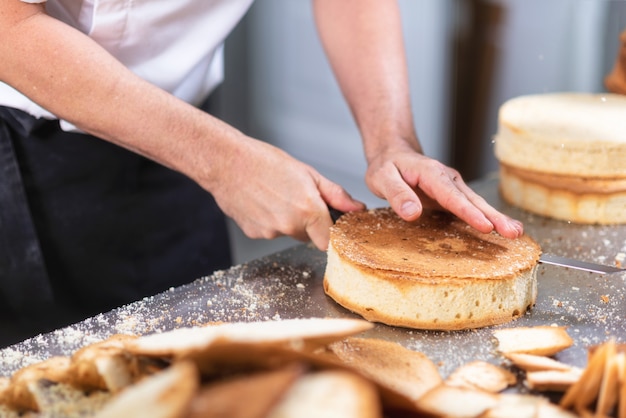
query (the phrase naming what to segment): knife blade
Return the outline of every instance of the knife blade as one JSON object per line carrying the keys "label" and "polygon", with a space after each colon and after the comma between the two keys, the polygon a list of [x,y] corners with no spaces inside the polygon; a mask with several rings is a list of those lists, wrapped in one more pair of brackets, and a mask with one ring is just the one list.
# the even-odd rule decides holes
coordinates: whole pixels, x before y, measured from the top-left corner
{"label": "knife blade", "polygon": [[[614,266],[612,266],[583,261],[555,255],[543,253],[540,257],[539,262],[545,264],[553,265],[601,274],[609,274],[622,272],[626,271],[626,269]],[[333,222],[335,222],[344,213],[329,206],[328,205],[329,212]]]}
{"label": "knife blade", "polygon": [[591,272],[602,274],[608,274],[622,272],[626,271],[626,269],[617,267],[578,260],[546,253],[545,253],[540,256],[539,262],[542,263]]}

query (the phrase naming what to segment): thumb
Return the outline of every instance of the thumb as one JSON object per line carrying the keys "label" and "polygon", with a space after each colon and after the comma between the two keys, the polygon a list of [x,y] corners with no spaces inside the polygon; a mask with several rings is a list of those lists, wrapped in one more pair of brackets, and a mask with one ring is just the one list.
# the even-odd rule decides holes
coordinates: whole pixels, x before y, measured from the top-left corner
{"label": "thumb", "polygon": [[397,198],[397,197],[389,201],[390,205],[393,209],[400,217],[406,221],[413,221],[417,219],[421,216],[423,210],[423,206],[415,194],[413,192],[413,196],[404,196]]}

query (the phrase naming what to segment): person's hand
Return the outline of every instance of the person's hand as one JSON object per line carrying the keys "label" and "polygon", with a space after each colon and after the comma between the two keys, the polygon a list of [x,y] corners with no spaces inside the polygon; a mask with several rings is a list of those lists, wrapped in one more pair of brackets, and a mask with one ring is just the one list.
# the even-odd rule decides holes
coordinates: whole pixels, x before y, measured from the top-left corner
{"label": "person's hand", "polygon": [[355,0],[315,0],[314,9],[318,30],[329,60],[361,134],[368,163],[366,182],[374,194],[388,201],[391,206],[403,219],[410,221],[419,217],[424,206],[438,205],[450,211],[481,232],[489,232],[494,229],[503,236],[513,238],[520,236],[524,232],[521,223],[511,219],[493,208],[467,186],[456,171],[422,155],[415,131],[411,109],[409,84],[400,8],[397,1]]}
{"label": "person's hand", "polygon": [[295,159],[276,147],[263,142],[248,138],[238,150],[237,155],[223,163],[219,180],[209,188],[221,209],[234,220],[248,237],[270,239],[285,235],[303,241],[311,240],[320,250],[326,250],[329,242],[329,230],[333,223],[328,210],[329,206],[344,212],[363,210],[366,205],[355,200],[340,186],[324,177],[311,167]]}
{"label": "person's hand", "polygon": [[394,148],[389,148],[371,158],[366,175],[366,181],[371,191],[378,196],[385,199],[399,216],[408,221],[417,219],[421,215],[423,207],[444,209],[451,212],[479,231],[487,233],[495,229],[501,235],[508,238],[517,238],[523,234],[523,224],[501,213],[491,206],[465,183],[457,171],[435,160],[421,154],[408,145]]}

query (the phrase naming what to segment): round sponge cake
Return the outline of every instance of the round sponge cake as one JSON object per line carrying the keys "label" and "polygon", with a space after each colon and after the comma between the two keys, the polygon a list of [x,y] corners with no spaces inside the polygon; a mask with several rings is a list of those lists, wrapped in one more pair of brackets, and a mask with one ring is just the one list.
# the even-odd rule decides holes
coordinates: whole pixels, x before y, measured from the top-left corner
{"label": "round sponge cake", "polygon": [[455,330],[480,327],[504,323],[522,315],[534,305],[537,292],[536,269],[541,249],[528,235],[515,240],[506,239],[495,233],[487,234],[480,233],[452,215],[446,213],[425,211],[418,220],[410,223],[403,220],[388,207],[348,213],[339,218],[331,230],[324,281],[325,292],[339,304],[369,320],[391,325],[422,329]]}
{"label": "round sponge cake", "polygon": [[499,113],[498,131],[495,138],[495,154],[500,163],[500,190],[504,200],[527,211],[554,218],[578,223],[601,224],[626,223],[626,127],[626,96],[611,94],[556,93],[552,94],[521,96],[508,101],[501,106]]}

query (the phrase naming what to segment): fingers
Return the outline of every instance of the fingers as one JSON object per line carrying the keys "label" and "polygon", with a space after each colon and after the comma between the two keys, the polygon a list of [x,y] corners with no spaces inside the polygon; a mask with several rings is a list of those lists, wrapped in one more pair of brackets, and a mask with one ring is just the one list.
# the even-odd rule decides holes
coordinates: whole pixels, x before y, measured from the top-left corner
{"label": "fingers", "polygon": [[523,227],[521,223],[501,213],[491,206],[480,196],[473,191],[463,180],[457,171],[444,166],[445,175],[440,176],[439,184],[433,182],[433,187],[428,193],[444,207],[453,213],[473,227],[484,233],[488,233],[495,229],[499,234],[505,237],[515,239],[523,234]]}
{"label": "fingers", "polygon": [[507,238],[517,238],[523,235],[523,225],[520,221],[513,219],[506,215],[501,213],[490,205],[461,180],[457,185],[471,203],[482,212],[487,219],[493,224],[495,230],[501,235]]}
{"label": "fingers", "polygon": [[476,203],[482,199],[473,192],[463,181],[457,171],[447,167],[440,163],[432,161],[429,165],[428,171],[422,175],[429,180],[422,182],[422,190],[428,195],[438,202],[443,208],[448,210],[460,218],[479,231],[485,233],[491,232],[495,227],[491,221],[482,210],[487,204],[484,202],[483,208],[479,207]]}
{"label": "fingers", "polygon": [[[423,206],[439,207],[449,211],[479,231],[485,233],[489,233],[495,229],[501,235],[508,238],[517,238],[523,234],[523,227],[521,223],[499,212],[471,189],[463,180],[458,172],[433,159],[426,158],[420,155],[418,159],[411,158],[409,163],[402,164],[396,163],[377,168],[375,173],[369,173],[368,183],[373,191],[387,200],[399,216],[408,221],[413,220],[420,216]],[[432,199],[432,203],[426,200]]]}

